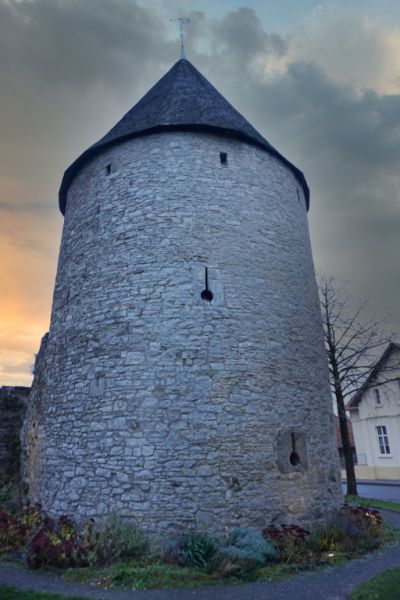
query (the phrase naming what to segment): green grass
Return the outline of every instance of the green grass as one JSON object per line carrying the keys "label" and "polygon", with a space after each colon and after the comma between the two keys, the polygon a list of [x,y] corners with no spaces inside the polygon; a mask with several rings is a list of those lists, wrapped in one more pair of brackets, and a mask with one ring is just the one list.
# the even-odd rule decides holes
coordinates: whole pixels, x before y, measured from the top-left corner
{"label": "green grass", "polygon": [[266,580],[271,581],[284,579],[305,569],[293,564],[271,563],[250,573],[239,576],[216,571],[211,573],[195,567],[182,567],[163,563],[154,557],[146,560],[122,562],[117,564],[101,568],[97,567],[73,568],[67,570],[63,578],[70,582],[90,584],[105,588],[156,589],[187,587],[188,588],[201,586],[214,585],[234,584],[246,581]]}
{"label": "green grass", "polygon": [[193,567],[183,567],[165,564],[153,559],[148,561],[135,561],[120,563],[111,566],[100,568],[91,567],[78,569],[69,569],[64,576],[64,580],[82,583],[90,583],[105,588],[118,588],[123,587],[138,590],[162,588],[193,587],[224,583],[219,576]]}
{"label": "green grass", "polygon": [[81,597],[67,597],[59,595],[30,591],[21,591],[13,587],[7,586],[0,584],[0,599],[3,600],[88,600]]}
{"label": "green grass", "polygon": [[346,501],[352,504],[356,504],[362,506],[372,507],[373,508],[389,510],[395,512],[400,512],[400,502],[389,501],[385,501],[377,499],[373,499],[356,496],[346,496]]}
{"label": "green grass", "polygon": [[400,568],[394,568],[386,571],[357,587],[350,595],[351,600],[398,600],[400,597]]}
{"label": "green grass", "polygon": [[217,570],[211,573],[195,567],[183,567],[162,563],[155,557],[139,561],[133,560],[104,567],[69,568],[62,577],[69,582],[90,584],[103,588],[126,588],[138,590],[175,588],[184,587],[190,588],[199,586],[233,584],[241,583],[249,581],[273,581],[282,580],[305,571],[317,569],[329,565],[347,563],[347,558],[339,552],[327,553],[305,563],[278,563],[272,562],[251,572],[239,575]]}

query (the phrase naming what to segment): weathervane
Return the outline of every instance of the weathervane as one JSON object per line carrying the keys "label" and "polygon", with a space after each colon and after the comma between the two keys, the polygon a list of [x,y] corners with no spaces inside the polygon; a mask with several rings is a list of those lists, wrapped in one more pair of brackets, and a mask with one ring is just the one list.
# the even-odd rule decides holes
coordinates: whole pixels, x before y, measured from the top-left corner
{"label": "weathervane", "polygon": [[180,37],[181,41],[180,58],[181,60],[182,58],[186,59],[186,57],[184,49],[184,38],[183,25],[188,25],[186,24],[190,23],[190,18],[180,17],[177,19],[172,19],[169,21],[174,22],[179,22],[180,26]]}

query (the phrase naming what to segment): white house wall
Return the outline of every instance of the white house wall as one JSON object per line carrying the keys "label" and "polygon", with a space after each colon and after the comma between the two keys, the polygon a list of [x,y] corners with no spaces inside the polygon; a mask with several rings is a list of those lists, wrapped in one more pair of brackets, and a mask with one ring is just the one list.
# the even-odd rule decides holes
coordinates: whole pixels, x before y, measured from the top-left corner
{"label": "white house wall", "polygon": [[[385,479],[389,480],[400,479],[400,351],[396,350],[391,353],[386,363],[380,371],[376,382],[382,385],[370,387],[364,392],[357,410],[350,411],[358,460],[356,474],[359,479]],[[379,444],[377,430],[377,426],[386,426],[390,450],[390,454],[381,454]],[[375,395],[375,389],[379,390],[381,404],[376,404]]]}

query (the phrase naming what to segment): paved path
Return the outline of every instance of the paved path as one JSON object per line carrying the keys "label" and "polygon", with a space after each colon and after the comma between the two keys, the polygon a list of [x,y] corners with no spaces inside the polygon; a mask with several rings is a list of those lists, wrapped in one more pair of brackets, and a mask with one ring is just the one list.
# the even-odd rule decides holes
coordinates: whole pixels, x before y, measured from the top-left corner
{"label": "paved path", "polygon": [[[351,561],[343,566],[329,567],[321,571],[317,571],[279,582],[261,582],[232,586],[208,587],[187,589],[136,591],[124,590],[100,590],[86,585],[67,583],[60,578],[50,574],[33,572],[20,565],[4,562],[0,564],[0,582],[17,587],[24,590],[33,589],[44,592],[58,593],[67,596],[81,596],[100,600],[271,600],[345,600],[352,589],[360,583],[387,569],[400,566],[400,544],[385,550],[373,553],[361,559]],[[400,531],[400,514],[386,511],[380,511],[388,523]]]}
{"label": "paved path", "polygon": [[[366,498],[371,498],[389,501],[400,502],[400,481],[370,481],[362,480],[364,481],[357,480],[357,488],[359,496]],[[342,488],[344,493],[347,494],[347,486],[345,482],[342,482]]]}

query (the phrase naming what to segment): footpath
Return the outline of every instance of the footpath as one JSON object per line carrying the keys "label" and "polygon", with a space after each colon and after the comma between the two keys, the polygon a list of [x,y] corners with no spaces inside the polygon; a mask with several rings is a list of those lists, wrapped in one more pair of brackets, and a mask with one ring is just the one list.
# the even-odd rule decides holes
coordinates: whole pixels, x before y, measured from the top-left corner
{"label": "footpath", "polygon": [[[32,590],[63,595],[69,597],[81,597],[102,600],[285,600],[346,600],[351,590],[359,584],[388,569],[400,566],[400,543],[384,550],[372,553],[360,559],[353,560],[341,566],[330,567],[278,582],[260,582],[231,586],[212,586],[192,589],[152,590],[103,590],[86,585],[69,583],[52,574],[34,572],[18,564],[7,562],[0,563],[0,582],[24,590]],[[389,524],[400,532],[400,514],[382,510],[381,514]]]}

